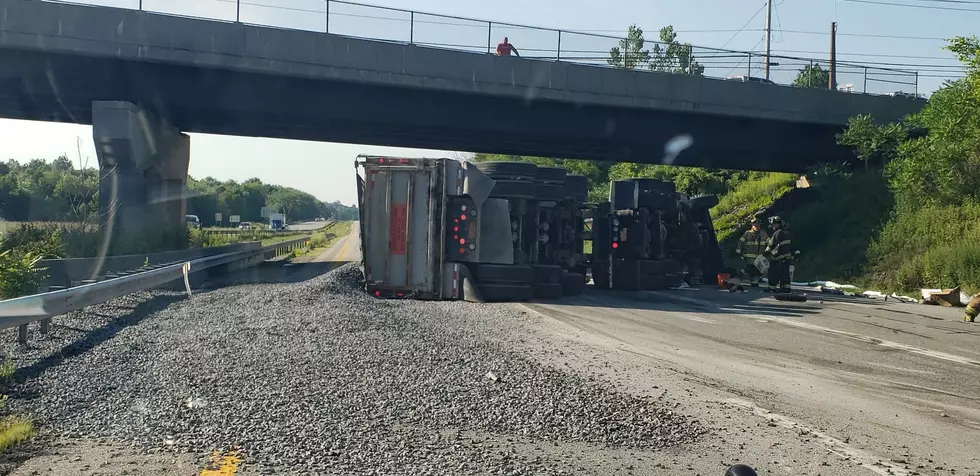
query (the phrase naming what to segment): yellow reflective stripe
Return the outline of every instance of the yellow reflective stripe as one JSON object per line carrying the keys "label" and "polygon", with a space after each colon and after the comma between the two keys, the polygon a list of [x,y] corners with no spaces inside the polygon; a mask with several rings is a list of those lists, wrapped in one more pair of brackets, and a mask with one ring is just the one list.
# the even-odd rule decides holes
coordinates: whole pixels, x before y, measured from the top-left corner
{"label": "yellow reflective stripe", "polygon": [[775,260],[779,260],[788,258],[792,256],[792,254],[791,253],[788,253],[774,257]]}
{"label": "yellow reflective stripe", "polygon": [[784,240],[777,244],[780,246],[785,245],[789,245],[791,244],[791,240],[787,239],[788,240]]}
{"label": "yellow reflective stripe", "polygon": [[966,313],[967,315],[972,317],[976,317],[980,314],[980,310],[977,309],[968,305],[966,309]]}
{"label": "yellow reflective stripe", "polygon": [[749,259],[753,259],[757,257],[758,255],[759,254],[754,254],[744,253],[743,256],[744,258]]}

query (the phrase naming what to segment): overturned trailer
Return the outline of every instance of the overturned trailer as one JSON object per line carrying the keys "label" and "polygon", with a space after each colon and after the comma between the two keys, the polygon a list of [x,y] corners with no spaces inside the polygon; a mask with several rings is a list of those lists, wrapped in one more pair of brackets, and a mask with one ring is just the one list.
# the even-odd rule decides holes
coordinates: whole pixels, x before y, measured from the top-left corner
{"label": "overturned trailer", "polygon": [[523,163],[491,162],[477,164],[448,159],[416,159],[381,156],[359,156],[356,161],[362,255],[366,291],[378,297],[427,299],[464,299],[474,301],[519,301],[534,298],[552,298],[582,292],[586,282],[580,207],[584,206],[587,182],[576,178],[567,181],[565,171]]}

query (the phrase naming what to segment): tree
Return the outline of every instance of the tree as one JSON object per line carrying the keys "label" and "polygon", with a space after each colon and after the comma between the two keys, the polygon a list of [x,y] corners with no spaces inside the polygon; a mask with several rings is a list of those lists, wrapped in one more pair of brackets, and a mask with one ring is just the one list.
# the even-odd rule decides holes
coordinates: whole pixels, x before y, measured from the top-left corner
{"label": "tree", "polygon": [[635,70],[639,65],[650,62],[650,54],[649,50],[644,49],[645,42],[642,30],[634,24],[629,27],[626,38],[619,41],[619,46],[611,49],[607,61],[608,64],[617,68],[631,70]]}
{"label": "tree", "polygon": [[[830,72],[821,68],[820,64],[810,64],[801,69],[791,85],[799,87],[821,88],[825,89],[829,86]],[[833,88],[836,89],[836,83]]]}
{"label": "tree", "polygon": [[677,36],[672,25],[668,25],[660,30],[659,34],[660,42],[653,47],[649,68],[652,71],[665,72],[677,74],[703,75],[704,66],[698,63],[694,57],[692,44],[682,44],[676,40]]}
{"label": "tree", "polygon": [[872,116],[866,114],[849,118],[848,127],[844,133],[838,135],[838,144],[853,147],[856,157],[865,163],[865,169],[869,168],[870,163],[874,162],[885,165],[897,156],[899,146],[905,138],[907,133],[906,128],[898,124],[875,125]]}

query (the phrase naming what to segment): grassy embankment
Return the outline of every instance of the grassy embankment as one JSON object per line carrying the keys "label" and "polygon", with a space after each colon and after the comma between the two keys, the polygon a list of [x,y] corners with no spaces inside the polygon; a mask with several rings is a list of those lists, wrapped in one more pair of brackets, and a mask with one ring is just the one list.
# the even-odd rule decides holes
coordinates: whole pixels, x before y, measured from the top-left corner
{"label": "grassy embankment", "polygon": [[879,169],[843,176],[818,178],[811,189],[793,189],[795,177],[776,174],[745,182],[724,197],[711,213],[727,259],[734,260],[733,249],[750,216],[757,213],[778,214],[790,224],[795,249],[801,250],[801,257],[796,264],[796,281],[827,280],[856,285],[860,288],[915,295],[920,288],[950,287],[960,285],[968,292],[980,291],[980,203],[961,206],[930,206],[900,214],[894,210],[892,195]]}

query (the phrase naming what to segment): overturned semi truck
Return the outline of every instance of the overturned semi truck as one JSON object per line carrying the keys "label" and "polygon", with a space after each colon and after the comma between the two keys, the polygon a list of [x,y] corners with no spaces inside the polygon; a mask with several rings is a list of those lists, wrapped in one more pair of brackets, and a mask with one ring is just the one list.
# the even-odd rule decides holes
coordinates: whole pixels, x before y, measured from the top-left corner
{"label": "overturned semi truck", "polygon": [[[421,159],[361,155],[355,160],[359,203],[362,262],[366,291],[380,298],[459,299],[481,302],[558,298],[583,293],[590,276],[598,289],[656,289],[679,285],[682,280],[696,285],[698,276],[709,272],[721,260],[708,212],[710,197],[689,198],[675,192],[672,183],[640,179],[612,182],[610,201],[597,204],[588,203],[589,182],[585,176],[567,174],[563,169],[518,162],[469,163],[450,159]],[[585,242],[592,242],[592,253],[585,253]],[[690,239],[695,228],[701,240]]]}
{"label": "overturned semi truck", "polygon": [[584,239],[581,207],[585,207],[588,184],[584,177],[567,175],[563,169],[538,167],[533,164],[504,162],[471,163],[448,159],[417,159],[360,155],[355,162],[359,202],[362,261],[366,290],[377,297],[431,299],[462,299],[474,301],[520,301],[535,298],[551,298],[580,293],[585,289],[588,265],[583,254]]}

